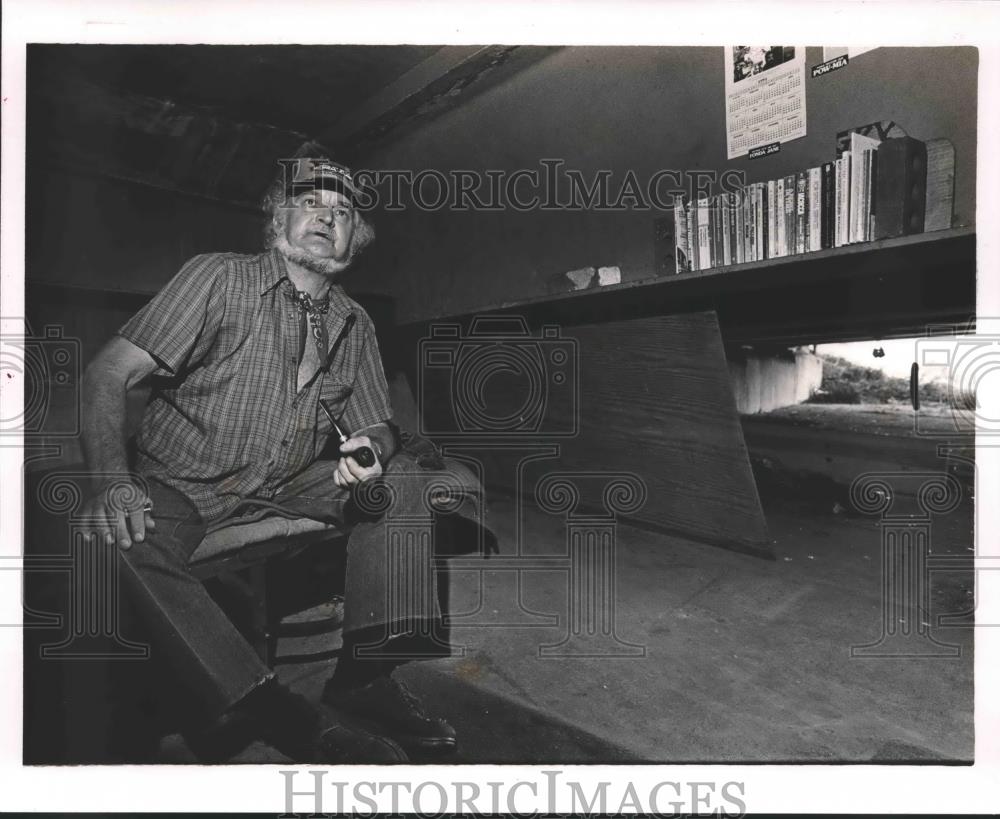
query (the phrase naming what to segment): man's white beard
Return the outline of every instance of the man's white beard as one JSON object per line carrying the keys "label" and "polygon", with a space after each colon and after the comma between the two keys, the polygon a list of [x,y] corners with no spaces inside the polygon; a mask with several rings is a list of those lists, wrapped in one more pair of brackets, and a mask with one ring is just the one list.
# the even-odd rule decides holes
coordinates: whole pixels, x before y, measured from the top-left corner
{"label": "man's white beard", "polygon": [[345,260],[338,260],[331,258],[319,258],[290,245],[283,231],[279,231],[274,241],[274,246],[285,259],[310,271],[328,277],[332,277],[340,273],[348,267],[350,262],[350,257]]}

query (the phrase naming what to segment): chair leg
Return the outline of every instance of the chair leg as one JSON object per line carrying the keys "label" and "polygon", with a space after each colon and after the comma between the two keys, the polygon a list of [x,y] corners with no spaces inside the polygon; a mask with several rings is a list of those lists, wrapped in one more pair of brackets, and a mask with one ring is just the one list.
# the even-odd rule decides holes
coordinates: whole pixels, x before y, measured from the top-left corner
{"label": "chair leg", "polygon": [[263,584],[264,616],[265,623],[264,632],[264,662],[273,669],[277,656],[278,639],[281,628],[280,618],[275,615],[276,610],[273,591],[275,584],[267,581],[266,572]]}
{"label": "chair leg", "polygon": [[271,666],[276,648],[276,637],[270,621],[270,610],[267,577],[267,562],[265,561],[248,567],[249,582],[252,592],[250,596],[250,640],[251,644],[264,663]]}

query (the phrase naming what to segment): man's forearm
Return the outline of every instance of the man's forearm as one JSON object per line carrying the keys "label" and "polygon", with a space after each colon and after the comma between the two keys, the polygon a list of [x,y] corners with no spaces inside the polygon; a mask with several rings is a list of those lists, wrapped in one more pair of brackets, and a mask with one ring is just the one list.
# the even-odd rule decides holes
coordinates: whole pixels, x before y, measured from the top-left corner
{"label": "man's forearm", "polygon": [[125,385],[117,374],[99,366],[91,366],[86,372],[84,379],[83,400],[83,449],[88,468],[96,476],[100,474],[121,474],[129,471],[125,440],[126,396]]}

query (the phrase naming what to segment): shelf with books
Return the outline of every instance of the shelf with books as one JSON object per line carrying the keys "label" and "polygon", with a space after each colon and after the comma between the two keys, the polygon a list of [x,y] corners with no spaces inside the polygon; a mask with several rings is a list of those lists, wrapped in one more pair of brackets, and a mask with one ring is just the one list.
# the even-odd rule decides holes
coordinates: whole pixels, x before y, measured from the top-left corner
{"label": "shelf with books", "polygon": [[[748,183],[713,195],[676,198],[673,207],[675,272],[681,273],[774,259],[951,227],[953,222],[954,149],[946,138],[924,142],[902,134],[881,139],[869,134],[872,126],[838,134],[838,154],[836,159],[771,180]],[[888,132],[897,126],[885,123]]]}
{"label": "shelf with books", "polygon": [[[891,269],[906,267],[917,268],[952,260],[958,265],[970,262],[970,251],[974,258],[975,230],[971,226],[865,242],[812,252],[650,278],[644,278],[624,283],[561,294],[558,299],[608,295],[634,289],[652,288],[668,292],[710,281],[713,292],[753,289],[784,284],[797,284],[860,276],[879,275]],[[509,307],[554,299],[552,296],[507,303]]]}
{"label": "shelf with books", "polygon": [[532,325],[556,322],[568,326],[626,318],[713,309],[732,320],[723,323],[749,328],[738,337],[744,339],[759,331],[762,337],[771,333],[756,319],[762,311],[770,314],[769,322],[776,326],[798,319],[802,335],[821,318],[828,325],[877,327],[881,323],[888,332],[894,326],[919,326],[922,322],[966,320],[975,312],[975,228],[961,227],[845,246],[810,253],[670,275],[652,275],[625,282],[487,305],[469,313],[424,317],[413,323],[445,318],[458,319],[475,314],[511,312],[524,316]]}

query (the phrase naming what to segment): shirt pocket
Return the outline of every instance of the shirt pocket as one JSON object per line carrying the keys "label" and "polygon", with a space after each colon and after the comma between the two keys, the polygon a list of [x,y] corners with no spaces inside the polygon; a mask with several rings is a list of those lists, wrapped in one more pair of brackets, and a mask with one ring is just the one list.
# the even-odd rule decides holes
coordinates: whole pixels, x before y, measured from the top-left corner
{"label": "shirt pocket", "polygon": [[[353,385],[328,379],[324,379],[320,389],[319,400],[332,415],[335,420],[339,423],[354,389]],[[322,407],[318,407],[318,429],[324,433],[332,431],[332,425]],[[344,430],[345,434],[350,435],[351,430]]]}

